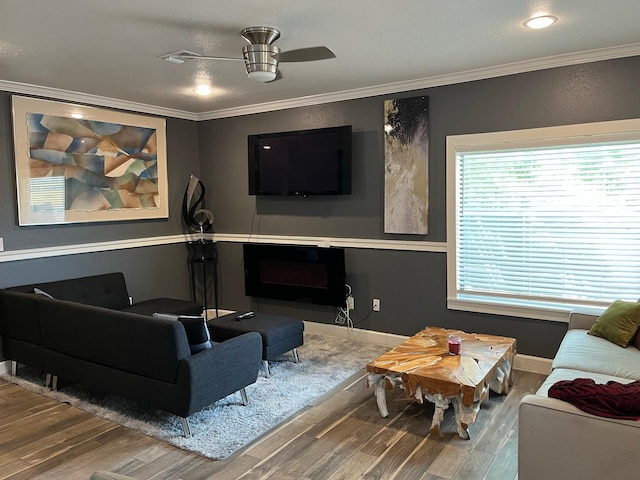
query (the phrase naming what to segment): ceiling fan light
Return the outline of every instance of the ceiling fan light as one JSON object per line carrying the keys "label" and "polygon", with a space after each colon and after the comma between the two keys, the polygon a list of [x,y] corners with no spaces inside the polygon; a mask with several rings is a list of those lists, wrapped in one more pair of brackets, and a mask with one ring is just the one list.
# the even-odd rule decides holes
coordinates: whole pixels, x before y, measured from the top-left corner
{"label": "ceiling fan light", "polygon": [[256,80],[265,83],[272,81],[276,78],[276,71],[252,71],[247,74],[252,80]]}

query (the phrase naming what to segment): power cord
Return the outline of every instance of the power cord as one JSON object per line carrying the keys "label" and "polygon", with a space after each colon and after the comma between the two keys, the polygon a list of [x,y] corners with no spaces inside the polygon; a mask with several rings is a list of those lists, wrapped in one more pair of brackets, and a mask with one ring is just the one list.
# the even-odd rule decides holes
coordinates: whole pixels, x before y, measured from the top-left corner
{"label": "power cord", "polygon": [[352,289],[350,285],[346,284],[346,290],[345,307],[337,307],[337,312],[335,318],[335,323],[339,325],[345,325],[349,329],[353,329],[355,325],[361,324],[368,319],[370,315],[374,312],[373,308],[361,319],[355,322],[352,320],[350,313],[354,306],[354,300],[352,294]]}
{"label": "power cord", "polygon": [[335,318],[335,323],[339,325],[345,325],[349,328],[353,328],[353,323],[350,317],[350,312],[354,306],[354,298],[353,300],[351,285],[345,284],[346,289],[345,306],[343,307],[338,307],[338,312]]}
{"label": "power cord", "polygon": [[356,322],[352,323],[354,326],[359,324],[363,322],[374,312],[373,307],[364,317]]}
{"label": "power cord", "polygon": [[335,323],[339,325],[346,325],[348,329],[353,327],[353,323],[350,317],[349,312],[347,308],[339,307],[338,308],[338,312],[335,319]]}

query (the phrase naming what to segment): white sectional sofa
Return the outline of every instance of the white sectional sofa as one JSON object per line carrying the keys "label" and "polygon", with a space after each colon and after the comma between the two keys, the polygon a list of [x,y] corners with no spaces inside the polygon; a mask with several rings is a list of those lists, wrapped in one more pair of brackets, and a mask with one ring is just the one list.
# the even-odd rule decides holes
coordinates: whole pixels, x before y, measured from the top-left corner
{"label": "white sectional sofa", "polygon": [[568,403],[547,396],[548,389],[559,380],[571,380],[577,378],[591,378],[597,383],[605,383],[611,380],[626,383],[640,379],[640,350],[632,345],[623,348],[605,339],[587,333],[598,317],[594,314],[573,312],[570,317],[569,328],[552,363],[552,372],[535,394],[524,396],[519,408],[518,445],[518,480],[546,480],[561,479],[600,480],[609,478],[619,480],[640,478],[640,421],[611,419],[586,413]]}

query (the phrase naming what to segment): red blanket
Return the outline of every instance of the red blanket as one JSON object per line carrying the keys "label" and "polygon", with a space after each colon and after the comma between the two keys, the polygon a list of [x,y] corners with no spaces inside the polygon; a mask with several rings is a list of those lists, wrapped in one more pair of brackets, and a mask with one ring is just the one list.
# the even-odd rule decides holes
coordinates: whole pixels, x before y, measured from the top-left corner
{"label": "red blanket", "polygon": [[592,379],[584,378],[578,378],[573,380],[561,380],[551,386],[548,392],[548,397],[559,399],[570,403],[581,410],[594,415],[611,418],[630,420],[640,420],[640,380],[626,384],[610,381],[605,384],[596,384]]}

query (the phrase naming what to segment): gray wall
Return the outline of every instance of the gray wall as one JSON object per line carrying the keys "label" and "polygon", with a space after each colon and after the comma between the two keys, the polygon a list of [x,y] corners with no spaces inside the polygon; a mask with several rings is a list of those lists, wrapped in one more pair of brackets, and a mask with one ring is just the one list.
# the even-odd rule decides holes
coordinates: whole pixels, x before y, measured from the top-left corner
{"label": "gray wall", "polygon": [[[430,193],[429,234],[425,236],[389,235],[383,233],[383,101],[391,96],[364,99],[202,122],[198,125],[199,131],[202,178],[212,194],[211,207],[216,215],[215,231],[219,233],[259,234],[446,241],[445,164],[445,140],[447,135],[519,129],[640,117],[640,93],[636,85],[640,74],[640,57],[635,57],[546,70],[398,94],[403,97],[428,95],[430,104]],[[446,310],[446,254],[362,249],[347,249],[347,281],[353,288],[356,304],[354,318],[360,328],[410,335],[428,324],[517,337],[520,353],[552,358],[566,329],[562,323],[451,311]],[[344,124],[353,125],[353,195],[344,197],[294,198],[270,198],[249,196],[247,180],[247,134],[323,127]],[[221,303],[224,308],[257,310],[296,316],[317,322],[332,323],[336,315],[332,308],[245,297],[243,291],[241,244],[220,244]],[[373,297],[381,299],[382,310],[366,317]]]}
{"label": "gray wall", "polygon": [[[169,218],[144,221],[112,222],[18,227],[15,187],[15,174],[11,109],[11,94],[0,91],[0,166],[0,235],[4,240],[5,251],[17,250],[179,234],[184,231],[180,215],[183,195],[190,173],[199,174],[199,160],[197,126],[195,122],[183,120],[167,119],[167,152],[169,199]],[[158,296],[190,297],[189,280],[186,263],[187,253],[184,244],[133,249],[0,263],[0,287],[68,278],[114,271],[123,271],[131,293],[136,301]]]}
{"label": "gray wall", "polygon": [[[177,234],[184,231],[180,214],[183,195],[190,173],[199,174],[199,160],[197,123],[188,120],[166,119],[169,204],[169,219],[141,221],[89,223],[47,226],[18,226],[16,198],[16,188],[11,111],[11,94],[0,91],[0,182],[0,237],[4,238],[5,250],[15,250],[73,244]],[[6,278],[3,264],[0,262],[0,286],[22,281],[22,278]],[[65,264],[71,260],[65,259]]]}
{"label": "gray wall", "polygon": [[[10,94],[0,92],[0,215],[0,236],[4,238],[5,251],[122,239],[174,235],[184,231],[180,215],[182,196],[190,173],[199,174],[207,186],[207,207],[216,214],[215,231],[221,233],[292,235],[435,241],[446,242],[445,213],[445,136],[450,135],[640,117],[640,93],[636,87],[640,72],[640,58],[636,57],[553,69],[399,94],[404,97],[428,95],[430,100],[430,233],[422,237],[383,234],[383,164],[382,109],[384,98],[369,98],[198,123],[167,118],[170,218],[166,220],[18,227],[17,218]],[[346,249],[347,281],[353,287],[356,303],[354,318],[360,328],[409,335],[428,324],[517,337],[520,352],[545,357],[553,356],[567,326],[561,323],[447,311],[446,307],[446,258],[444,254],[362,249]],[[246,139],[247,134],[321,127],[345,124],[353,125],[353,195],[344,197],[310,198],[258,198],[248,195]],[[124,271],[131,294],[138,300],[159,296],[189,297],[189,282],[184,245],[170,245],[13,262],[0,262],[0,287],[113,271]],[[329,307],[247,298],[244,294],[241,243],[220,243],[220,307],[231,309],[250,309],[284,314],[322,323],[332,323],[336,313]],[[382,300],[382,310],[367,317],[373,296]]]}

